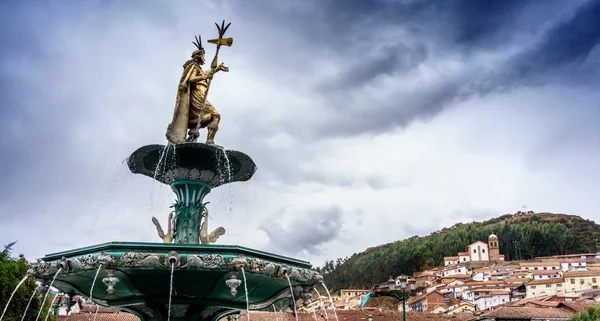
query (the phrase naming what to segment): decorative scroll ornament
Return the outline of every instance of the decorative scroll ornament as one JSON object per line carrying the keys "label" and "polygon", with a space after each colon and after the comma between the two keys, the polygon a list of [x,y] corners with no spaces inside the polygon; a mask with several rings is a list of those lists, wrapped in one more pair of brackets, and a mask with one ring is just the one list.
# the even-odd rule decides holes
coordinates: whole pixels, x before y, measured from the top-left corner
{"label": "decorative scroll ornament", "polygon": [[250,272],[263,274],[272,276],[274,275],[276,270],[276,266],[273,263],[265,261],[261,259],[255,258],[251,259],[250,260]]}
{"label": "decorative scroll ornament", "polygon": [[187,256],[187,260],[186,264],[181,267],[184,268],[188,268],[193,267],[214,269],[223,267],[226,265],[223,256],[218,254],[210,254],[196,255],[192,254]]}
{"label": "decorative scroll ornament", "polygon": [[127,252],[120,257],[118,261],[118,265],[129,267],[163,267],[160,261],[160,255],[156,253]]}

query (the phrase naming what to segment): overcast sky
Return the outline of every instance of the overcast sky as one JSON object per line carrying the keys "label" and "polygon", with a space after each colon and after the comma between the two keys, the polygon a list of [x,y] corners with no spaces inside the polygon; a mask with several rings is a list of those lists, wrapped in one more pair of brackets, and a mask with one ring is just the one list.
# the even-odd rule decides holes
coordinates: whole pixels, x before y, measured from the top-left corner
{"label": "overcast sky", "polygon": [[[209,98],[223,117],[215,142],[251,155],[259,168],[251,181],[215,189],[207,198],[212,219],[209,228],[224,226],[227,231],[218,243],[240,245],[307,260],[319,266],[327,259],[348,256],[372,246],[429,233],[459,222],[479,221],[520,210],[523,204],[533,210],[573,214],[600,221],[600,0],[514,0],[484,1],[467,0],[281,1],[28,1],[4,0],[0,7],[0,245],[18,240],[15,250],[33,259],[49,253],[112,241],[160,242],[150,218],[155,215],[164,225],[174,197],[169,187],[130,173],[123,160],[143,144],[167,143],[164,134],[172,115],[181,68],[192,52],[194,35],[201,34],[204,40],[216,37],[215,22],[232,22],[227,34],[235,39],[232,48],[221,48],[220,58],[231,71],[215,75]],[[205,42],[209,62],[215,47]]]}

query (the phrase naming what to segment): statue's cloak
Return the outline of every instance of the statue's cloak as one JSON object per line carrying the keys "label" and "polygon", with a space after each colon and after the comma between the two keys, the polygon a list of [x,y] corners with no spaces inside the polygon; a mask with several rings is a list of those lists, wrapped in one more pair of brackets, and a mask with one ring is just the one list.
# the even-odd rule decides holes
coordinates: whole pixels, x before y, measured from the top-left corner
{"label": "statue's cloak", "polygon": [[168,141],[174,144],[179,144],[185,142],[185,140],[190,118],[190,106],[191,86],[194,85],[186,82],[191,76],[193,72],[197,67],[196,63],[192,60],[188,60],[183,66],[184,70],[179,84],[187,84],[186,88],[182,90],[178,87],[176,102],[172,121],[168,126],[166,133],[166,137]]}

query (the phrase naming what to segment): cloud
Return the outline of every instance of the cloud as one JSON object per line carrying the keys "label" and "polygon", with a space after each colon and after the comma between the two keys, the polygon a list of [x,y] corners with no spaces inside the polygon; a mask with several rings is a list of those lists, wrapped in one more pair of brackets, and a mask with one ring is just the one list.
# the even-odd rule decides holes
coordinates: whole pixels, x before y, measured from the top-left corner
{"label": "cloud", "polygon": [[[0,40],[5,45],[0,52],[0,194],[0,244],[19,239],[16,249],[33,258],[52,252],[110,241],[158,241],[150,217],[165,221],[174,196],[169,188],[140,175],[132,175],[122,161],[143,144],[165,143],[164,131],[172,116],[176,86],[196,34],[207,40],[215,35],[213,21],[233,21],[229,31],[235,45],[221,50],[220,58],[232,71],[216,75],[209,97],[222,116],[216,143],[251,155],[260,168],[250,182],[216,188],[207,197],[212,218],[209,228],[224,226],[227,232],[218,243],[241,245],[319,262],[417,234],[421,235],[451,225],[518,210],[525,203],[534,209],[570,213],[597,220],[597,203],[592,192],[598,189],[598,92],[598,39],[595,24],[598,6],[595,1],[515,1],[476,3],[469,1],[380,1],[344,2],[205,1],[197,4],[165,3],[156,1],[35,3],[3,2],[0,12]],[[206,43],[209,59],[213,49]]]}
{"label": "cloud", "polygon": [[260,225],[260,229],[264,230],[269,238],[273,248],[282,251],[286,253],[297,254],[303,251],[309,255],[321,255],[324,253],[318,248],[338,237],[342,228],[342,213],[340,207],[332,206],[324,209],[314,209],[306,211],[299,211],[290,207],[285,207],[281,209],[272,217],[263,221]]}

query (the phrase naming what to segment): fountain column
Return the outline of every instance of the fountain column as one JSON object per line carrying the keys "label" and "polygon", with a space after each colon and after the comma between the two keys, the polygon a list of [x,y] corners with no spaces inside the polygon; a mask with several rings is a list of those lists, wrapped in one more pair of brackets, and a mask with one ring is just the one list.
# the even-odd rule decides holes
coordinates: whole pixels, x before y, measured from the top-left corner
{"label": "fountain column", "polygon": [[203,210],[205,209],[204,198],[211,190],[211,186],[205,182],[190,180],[178,180],[171,184],[171,188],[177,196],[177,201],[173,206],[175,210],[174,235],[174,243],[183,244],[200,244],[200,226]]}

